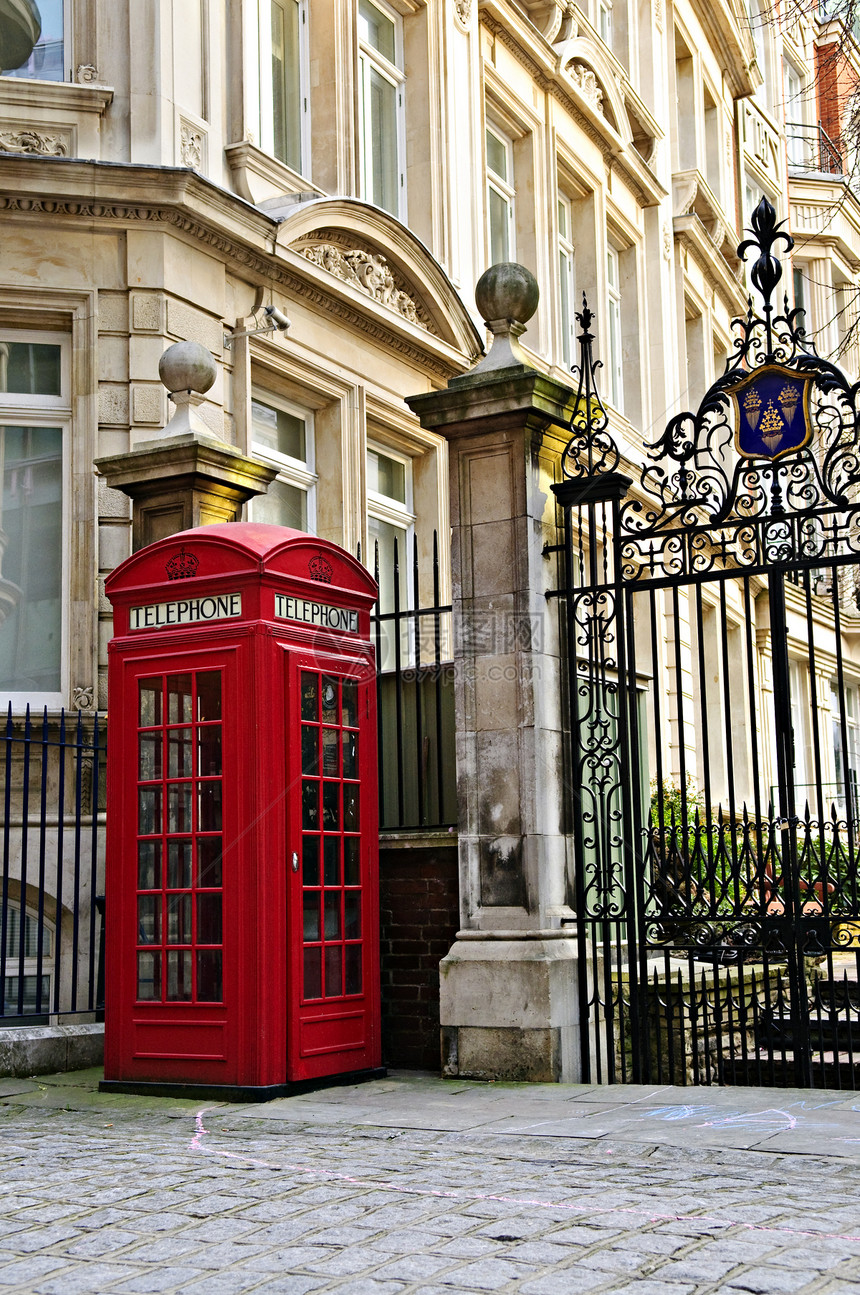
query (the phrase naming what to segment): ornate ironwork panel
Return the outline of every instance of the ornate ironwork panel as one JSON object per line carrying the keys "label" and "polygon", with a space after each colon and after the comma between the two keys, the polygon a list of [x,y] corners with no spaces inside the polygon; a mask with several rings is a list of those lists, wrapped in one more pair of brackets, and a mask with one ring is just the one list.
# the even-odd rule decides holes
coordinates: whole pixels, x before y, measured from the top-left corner
{"label": "ornate ironwork panel", "polygon": [[763,198],[739,255],[754,254],[750,277],[761,303],[736,322],[737,337],[726,367],[695,411],[676,415],[637,465],[621,457],[596,388],[591,312],[583,310],[578,392],[557,496],[564,513],[565,583],[559,591],[567,632],[570,820],[574,849],[584,1076],[589,1080],[860,1087],[860,792],[860,418],[857,383],[817,353],[803,331],[801,312],[774,304],[783,269],[774,249],[792,242]]}

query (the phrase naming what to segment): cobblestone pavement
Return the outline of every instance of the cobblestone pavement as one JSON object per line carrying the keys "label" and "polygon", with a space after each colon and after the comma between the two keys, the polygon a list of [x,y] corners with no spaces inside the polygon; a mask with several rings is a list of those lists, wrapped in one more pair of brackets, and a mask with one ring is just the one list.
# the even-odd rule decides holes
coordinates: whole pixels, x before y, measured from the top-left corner
{"label": "cobblestone pavement", "polygon": [[513,1294],[739,1295],[743,1292],[860,1295],[860,1120],[851,1095],[727,1089],[595,1089],[567,1086],[470,1085],[403,1073],[371,1084],[245,1107],[97,1094],[95,1071],[32,1081],[0,1080],[0,1292],[63,1295],[97,1292],[158,1292],[377,1295],[448,1295],[462,1291]]}

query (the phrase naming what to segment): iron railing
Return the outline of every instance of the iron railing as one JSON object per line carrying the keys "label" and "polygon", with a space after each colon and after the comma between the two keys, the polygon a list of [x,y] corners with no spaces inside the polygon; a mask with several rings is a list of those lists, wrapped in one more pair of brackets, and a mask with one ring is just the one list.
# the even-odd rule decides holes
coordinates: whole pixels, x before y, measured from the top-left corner
{"label": "iron railing", "polygon": [[832,139],[819,121],[815,124],[792,122],[785,122],[788,163],[790,168],[839,176],[845,175],[842,152],[836,142]]}
{"label": "iron railing", "polygon": [[433,597],[422,606],[421,564],[418,537],[404,543],[403,563],[396,539],[390,557],[391,571],[380,571],[381,554],[376,546],[374,573],[383,590],[391,590],[390,599],[383,595],[372,614],[371,627],[378,666],[378,742],[380,809],[380,828],[386,830],[451,827],[456,821],[456,779],[454,745],[454,672],[452,658],[451,603],[442,603],[438,540],[434,531],[429,577]]}
{"label": "iron railing", "polygon": [[41,718],[14,716],[10,704],[2,738],[0,856],[0,1017],[7,1023],[45,1023],[80,1015],[100,1019],[103,1007],[104,853],[104,720],[98,715],[42,713]]}

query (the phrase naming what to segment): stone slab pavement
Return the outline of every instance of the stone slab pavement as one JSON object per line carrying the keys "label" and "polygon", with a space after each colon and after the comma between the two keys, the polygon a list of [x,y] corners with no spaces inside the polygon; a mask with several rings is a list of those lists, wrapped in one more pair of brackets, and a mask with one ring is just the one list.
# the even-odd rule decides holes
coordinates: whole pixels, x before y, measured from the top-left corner
{"label": "stone slab pavement", "polygon": [[397,1071],[385,1079],[249,1106],[99,1094],[95,1070],[0,1082],[0,1295],[87,1295],[101,1292],[299,1295],[451,1295],[455,1291],[531,1295],[743,1295],[860,1295],[860,1093],[752,1089],[478,1084]]}

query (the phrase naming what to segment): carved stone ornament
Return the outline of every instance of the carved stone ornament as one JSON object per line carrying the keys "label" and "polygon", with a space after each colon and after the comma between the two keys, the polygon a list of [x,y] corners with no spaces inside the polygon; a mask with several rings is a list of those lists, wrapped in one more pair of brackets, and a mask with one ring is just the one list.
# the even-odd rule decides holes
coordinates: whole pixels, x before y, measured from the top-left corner
{"label": "carved stone ornament", "polygon": [[192,578],[197,575],[199,560],[194,554],[185,552],[184,546],[180,551],[172,556],[165,565],[165,570],[169,580],[176,580]]}
{"label": "carved stone ornament", "polygon": [[454,0],[454,9],[455,15],[458,21],[463,28],[467,28],[471,20],[472,10],[472,0]]}
{"label": "carved stone ornament", "polygon": [[296,249],[309,261],[364,292],[373,299],[394,310],[410,322],[430,331],[429,321],[419,315],[419,306],[409,294],[398,287],[385,257],[379,254],[361,249],[343,250],[331,243],[317,243]]}
{"label": "carved stone ornament", "polygon": [[311,559],[308,565],[310,578],[317,582],[330,584],[332,582],[333,570],[331,564],[321,552]]}
{"label": "carved stone ornament", "polygon": [[656,25],[661,32],[664,28],[664,15],[663,0],[654,0],[654,17]]}
{"label": "carved stone ornament", "polygon": [[0,151],[16,154],[29,155],[66,156],[68,152],[68,141],[60,135],[43,133],[32,130],[14,131],[0,129]]}
{"label": "carved stone ornament", "polygon": [[180,130],[180,157],[182,165],[194,169],[199,169],[202,162],[203,133],[184,121]]}
{"label": "carved stone ornament", "polygon": [[662,232],[663,244],[663,256],[667,261],[671,261],[673,249],[673,231],[670,223],[667,219],[663,224]]}
{"label": "carved stone ornament", "polygon": [[603,99],[603,92],[593,70],[583,63],[574,61],[567,66],[567,72],[585,98],[595,106],[598,110],[602,111]]}
{"label": "carved stone ornament", "polygon": [[80,84],[98,84],[100,81],[100,76],[97,67],[93,65],[82,64],[77,67],[75,75],[76,82]]}
{"label": "carved stone ornament", "polygon": [[92,686],[85,687],[81,686],[75,686],[72,691],[72,705],[75,710],[81,711],[92,710],[94,702],[94,690]]}

